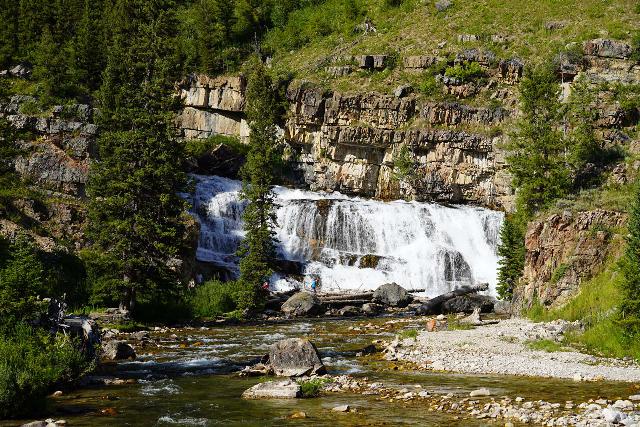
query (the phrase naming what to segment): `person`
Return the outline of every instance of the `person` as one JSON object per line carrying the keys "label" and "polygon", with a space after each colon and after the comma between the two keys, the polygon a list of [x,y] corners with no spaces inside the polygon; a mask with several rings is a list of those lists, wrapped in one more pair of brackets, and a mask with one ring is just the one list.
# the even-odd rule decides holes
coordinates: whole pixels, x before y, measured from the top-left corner
{"label": "person", "polygon": [[317,283],[315,278],[312,278],[311,285],[312,292],[316,293]]}
{"label": "person", "polygon": [[267,281],[265,281],[262,286],[262,289],[266,292],[270,291],[269,290],[269,282]]}

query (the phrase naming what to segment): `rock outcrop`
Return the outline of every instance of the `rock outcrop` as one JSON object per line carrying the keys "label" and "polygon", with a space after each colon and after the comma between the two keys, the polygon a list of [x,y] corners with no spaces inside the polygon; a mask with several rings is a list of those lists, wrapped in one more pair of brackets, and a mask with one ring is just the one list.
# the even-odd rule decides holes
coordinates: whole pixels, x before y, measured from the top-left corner
{"label": "rock outcrop", "polygon": [[616,231],[628,220],[625,213],[603,210],[594,210],[575,213],[567,211],[561,214],[555,214],[529,224],[525,240],[526,254],[524,271],[520,286],[515,289],[515,298],[516,306],[525,306],[533,303],[535,299],[546,305],[555,306],[562,305],[578,292],[581,282],[591,277],[600,270],[606,258],[622,247],[622,237]]}
{"label": "rock outcrop", "polygon": [[136,357],[136,353],[132,346],[123,341],[112,340],[107,342],[103,344],[102,349],[102,357],[107,360],[118,361],[116,360],[135,359]]}
{"label": "rock outcrop", "polygon": [[326,368],[322,362],[315,346],[309,340],[298,338],[290,338],[278,342],[272,346],[269,352],[269,363],[276,376],[287,376],[291,377],[318,374],[322,374],[326,372]]}
{"label": "rock outcrop", "polygon": [[301,386],[294,381],[290,380],[285,380],[283,381],[270,381],[257,384],[243,392],[242,398],[247,399],[293,399],[302,397]]}

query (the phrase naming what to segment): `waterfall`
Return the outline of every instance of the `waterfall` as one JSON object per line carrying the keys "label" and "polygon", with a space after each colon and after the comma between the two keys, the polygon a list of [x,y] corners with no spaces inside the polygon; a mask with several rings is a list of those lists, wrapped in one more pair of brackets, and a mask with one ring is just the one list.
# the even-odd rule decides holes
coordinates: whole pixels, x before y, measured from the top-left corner
{"label": "waterfall", "polygon": [[[496,252],[503,213],[467,206],[446,207],[438,204],[399,201],[385,202],[348,197],[338,193],[323,193],[275,187],[278,225],[276,231],[279,258],[303,263],[305,280],[315,276],[322,291],[371,290],[384,283],[395,282],[408,289],[423,289],[426,296],[434,296],[464,284],[489,282],[491,294],[495,295],[496,275],[498,258]],[[236,249],[243,236],[241,215],[245,204],[239,197],[241,182],[215,176],[195,176],[195,192],[191,197],[192,213],[202,225],[196,259],[237,272]],[[289,282],[274,276],[275,287],[284,287]]]}

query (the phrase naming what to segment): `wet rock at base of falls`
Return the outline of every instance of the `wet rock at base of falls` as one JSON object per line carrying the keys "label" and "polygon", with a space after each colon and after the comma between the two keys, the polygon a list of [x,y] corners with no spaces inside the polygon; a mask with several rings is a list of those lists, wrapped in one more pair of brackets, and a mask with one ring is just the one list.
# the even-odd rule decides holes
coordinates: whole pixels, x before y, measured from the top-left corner
{"label": "wet rock at base of falls", "polygon": [[312,293],[302,291],[295,294],[288,299],[282,306],[281,310],[288,316],[311,316],[321,314],[323,310],[322,304],[315,294],[310,294]]}
{"label": "wet rock at base of falls", "polygon": [[357,316],[361,314],[361,310],[354,306],[346,306],[337,311],[340,316],[349,317]]}
{"label": "wet rock at base of falls", "polygon": [[132,346],[123,341],[109,341],[103,344],[102,351],[102,355],[103,359],[112,360],[116,360],[135,359],[136,355],[135,351]]}
{"label": "wet rock at base of falls", "polygon": [[494,298],[484,295],[470,294],[468,295],[457,296],[442,303],[442,313],[472,313],[477,308],[479,308],[481,312],[486,313],[493,311],[494,305]]}
{"label": "wet rock at base of falls", "polygon": [[316,348],[309,340],[298,338],[290,338],[275,343],[270,349],[269,356],[269,360],[274,372],[276,376],[301,376],[315,374],[324,374],[326,369],[320,358]]}
{"label": "wet rock at base of falls", "polygon": [[294,381],[290,380],[285,380],[283,381],[272,381],[256,384],[242,393],[242,398],[247,399],[292,399],[302,397],[301,386]]}
{"label": "wet rock at base of falls", "polygon": [[384,309],[382,305],[374,303],[364,303],[362,307],[362,313],[368,316],[373,316],[378,314],[382,312]]}
{"label": "wet rock at base of falls", "polygon": [[406,307],[412,300],[412,296],[402,287],[395,283],[389,283],[380,286],[375,290],[372,298],[374,302],[389,306],[398,307]]}

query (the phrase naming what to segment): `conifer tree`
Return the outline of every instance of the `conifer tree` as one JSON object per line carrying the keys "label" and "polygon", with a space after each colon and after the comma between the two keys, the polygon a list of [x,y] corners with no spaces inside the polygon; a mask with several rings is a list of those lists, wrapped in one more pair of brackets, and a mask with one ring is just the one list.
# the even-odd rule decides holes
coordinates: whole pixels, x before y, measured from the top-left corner
{"label": "conifer tree", "polygon": [[637,180],[634,190],[634,196],[628,224],[628,229],[627,246],[621,261],[621,270],[623,274],[622,291],[623,297],[620,309],[622,323],[630,335],[640,334],[640,180]]}
{"label": "conifer tree", "polygon": [[559,99],[559,88],[553,70],[547,66],[539,66],[530,71],[520,84],[520,103],[522,114],[515,133],[511,137],[506,147],[509,152],[507,159],[514,186],[517,190],[519,203],[527,216],[546,206],[551,201],[565,194],[571,183],[570,172],[566,156],[567,152],[566,142],[558,126],[561,115],[561,107]]}
{"label": "conifer tree", "polygon": [[240,280],[247,292],[239,303],[240,308],[250,308],[260,303],[260,284],[270,277],[273,271],[271,267],[275,258],[274,229],[276,223],[273,188],[273,163],[276,134],[275,124],[277,107],[272,82],[260,60],[254,57],[249,64],[250,73],[248,79],[246,113],[250,128],[249,149],[246,162],[241,171],[243,182],[242,197],[248,201],[243,215],[244,227],[246,234],[239,253],[242,258],[240,262]]}
{"label": "conifer tree", "polygon": [[176,269],[170,267],[171,261],[181,252],[184,227],[181,218],[186,203],[177,195],[186,188],[186,176],[182,169],[184,158],[184,146],[176,138],[172,117],[177,107],[173,93],[173,85],[180,72],[175,61],[174,41],[177,24],[170,0],[153,2],[118,0],[114,6],[111,40],[100,96],[101,108],[100,122],[104,130],[99,140],[100,156],[92,169],[89,193],[91,197],[89,234],[93,241],[89,272],[99,296],[118,297],[122,308],[134,310],[137,299],[157,297],[156,290],[162,289],[165,295],[178,290],[179,278]]}
{"label": "conifer tree", "polygon": [[524,245],[524,230],[521,219],[515,215],[505,217],[500,233],[500,241],[497,252],[499,257],[498,278],[497,292],[500,298],[506,300],[510,299],[521,275],[524,267],[525,250]]}

